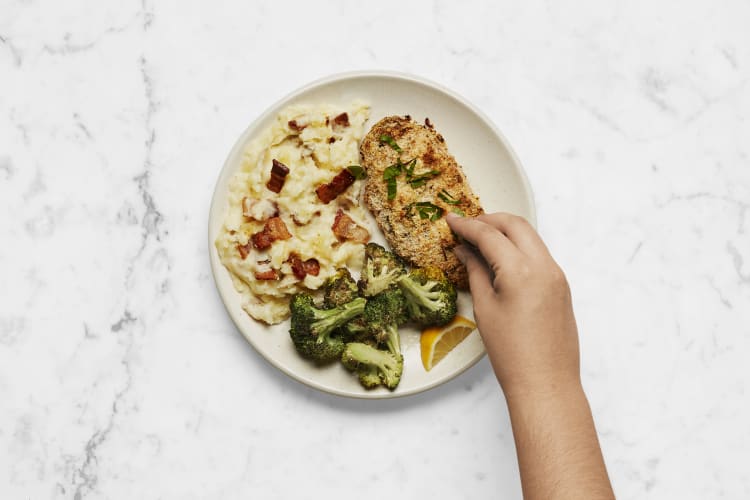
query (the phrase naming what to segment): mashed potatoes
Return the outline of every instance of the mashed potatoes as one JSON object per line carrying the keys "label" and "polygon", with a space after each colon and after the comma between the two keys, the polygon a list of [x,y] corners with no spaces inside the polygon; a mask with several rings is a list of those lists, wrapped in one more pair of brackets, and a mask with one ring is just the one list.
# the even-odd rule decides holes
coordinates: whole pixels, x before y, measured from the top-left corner
{"label": "mashed potatoes", "polygon": [[[318,289],[337,267],[345,266],[356,271],[362,267],[363,235],[369,236],[365,210],[359,203],[363,180],[356,180],[332,201],[324,204],[316,191],[320,186],[328,184],[348,166],[359,164],[358,144],[364,133],[364,124],[368,118],[369,108],[361,103],[354,103],[346,109],[323,105],[290,107],[280,113],[275,123],[247,146],[240,169],[229,185],[229,204],[223,227],[215,242],[222,264],[228,269],[238,292],[242,295],[244,310],[254,318],[270,324],[279,323],[289,316],[288,304],[290,296],[301,291]],[[278,175],[269,185],[274,159],[289,169],[283,180],[283,186],[278,193],[274,192],[274,182],[278,185]],[[350,231],[338,231],[345,225]]]}

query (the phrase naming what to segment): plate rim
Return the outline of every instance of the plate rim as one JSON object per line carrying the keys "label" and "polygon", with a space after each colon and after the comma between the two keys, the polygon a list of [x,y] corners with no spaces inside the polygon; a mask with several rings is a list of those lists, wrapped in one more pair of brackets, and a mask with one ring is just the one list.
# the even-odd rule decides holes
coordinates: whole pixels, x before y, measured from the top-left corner
{"label": "plate rim", "polygon": [[242,336],[264,360],[293,380],[314,389],[333,395],[364,400],[391,399],[409,396],[425,392],[455,379],[486,357],[486,350],[480,355],[451,374],[448,378],[440,379],[419,387],[400,391],[354,393],[329,387],[299,376],[289,370],[281,363],[264,355],[240,325],[240,321],[228,304],[229,299],[219,285],[217,274],[225,267],[216,263],[213,255],[216,251],[211,232],[212,222],[215,218],[216,202],[219,189],[219,183],[230,161],[247,143],[249,133],[276,111],[281,105],[314,88],[336,82],[355,79],[374,78],[383,78],[406,81],[431,88],[450,97],[479,117],[500,141],[517,169],[523,187],[527,194],[529,202],[529,221],[535,229],[537,225],[537,215],[534,193],[523,165],[505,136],[488,116],[473,104],[457,93],[441,84],[420,76],[405,72],[386,70],[358,70],[331,74],[311,81],[287,93],[270,105],[248,125],[238,137],[226,157],[215,179],[213,193],[211,197],[207,222],[208,254],[214,284],[224,307],[236,328]]}

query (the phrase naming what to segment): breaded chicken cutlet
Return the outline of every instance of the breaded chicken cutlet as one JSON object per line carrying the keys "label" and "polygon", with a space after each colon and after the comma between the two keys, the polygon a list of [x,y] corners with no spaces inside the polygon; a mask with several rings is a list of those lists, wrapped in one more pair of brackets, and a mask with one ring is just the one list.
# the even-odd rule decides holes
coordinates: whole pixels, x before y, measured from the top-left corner
{"label": "breaded chicken cutlet", "polygon": [[368,175],[363,196],[392,250],[406,260],[419,267],[431,265],[439,267],[456,286],[465,289],[469,287],[466,269],[451,251],[458,243],[444,218],[448,211],[467,216],[474,216],[484,213],[478,198],[473,192],[461,168],[448,150],[444,139],[427,120],[425,126],[416,122],[408,116],[388,116],[375,124],[361,142],[360,151],[362,164]]}

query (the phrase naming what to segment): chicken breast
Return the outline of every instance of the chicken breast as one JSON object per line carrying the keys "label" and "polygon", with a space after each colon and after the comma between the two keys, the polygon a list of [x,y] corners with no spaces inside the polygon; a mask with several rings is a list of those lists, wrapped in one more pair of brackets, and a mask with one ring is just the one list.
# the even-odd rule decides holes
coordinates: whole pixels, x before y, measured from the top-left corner
{"label": "chicken breast", "polygon": [[[389,116],[376,123],[361,142],[360,151],[362,165],[367,171],[364,199],[393,251],[414,265],[421,267],[432,265],[439,267],[457,287],[465,289],[469,287],[466,270],[451,250],[458,242],[444,219],[448,210],[468,216],[475,216],[483,213],[478,197],[473,193],[461,168],[448,150],[444,139],[426,119],[426,125],[418,124],[408,116]],[[391,180],[391,199],[389,200],[389,181],[385,178],[395,176],[395,194]]]}

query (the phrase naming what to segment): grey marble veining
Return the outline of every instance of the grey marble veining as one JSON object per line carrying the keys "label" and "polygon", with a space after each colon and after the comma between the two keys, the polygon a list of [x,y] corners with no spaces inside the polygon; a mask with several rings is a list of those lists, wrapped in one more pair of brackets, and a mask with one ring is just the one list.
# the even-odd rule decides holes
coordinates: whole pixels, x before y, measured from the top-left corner
{"label": "grey marble veining", "polygon": [[[362,5],[351,2],[218,2],[214,5],[178,2],[35,2],[7,0],[0,8],[0,448],[0,496],[7,498],[342,498],[356,491],[361,498],[520,498],[512,435],[502,396],[486,359],[454,381],[427,393],[395,401],[362,402],[325,395],[292,381],[265,362],[235,330],[216,294],[208,265],[206,230],[209,201],[220,166],[239,133],[267,106],[296,87],[330,73],[368,68],[410,71],[449,86],[482,108],[508,137],[525,166],[536,195],[540,230],[571,281],[581,335],[582,371],[615,490],[620,498],[747,498],[750,494],[750,405],[749,401],[750,309],[750,6],[743,1],[715,2],[390,2]],[[367,468],[354,460],[367,450]]]}

